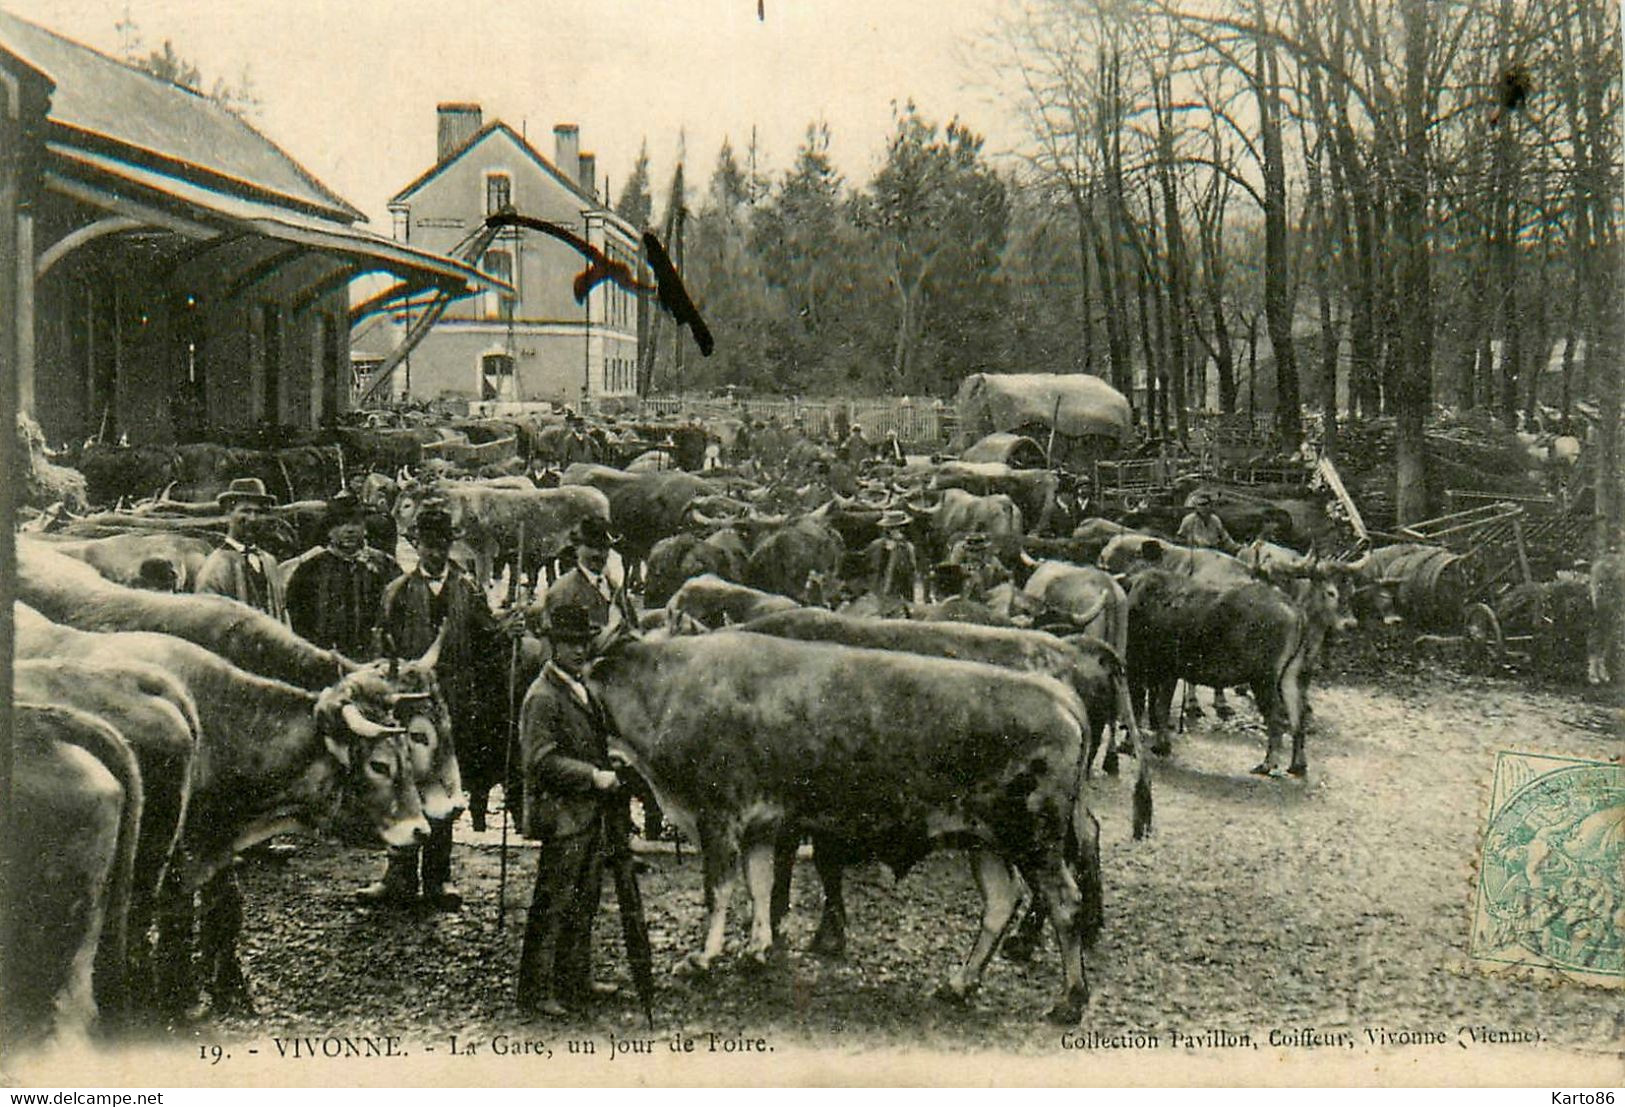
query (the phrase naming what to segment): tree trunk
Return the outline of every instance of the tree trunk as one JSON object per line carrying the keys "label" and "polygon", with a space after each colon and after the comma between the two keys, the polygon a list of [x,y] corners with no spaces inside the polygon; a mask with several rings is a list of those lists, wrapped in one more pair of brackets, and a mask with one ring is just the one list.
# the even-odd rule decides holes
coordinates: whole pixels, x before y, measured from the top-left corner
{"label": "tree trunk", "polygon": [[1427,95],[1427,70],[1430,30],[1427,0],[1404,0],[1402,7],[1405,50],[1404,134],[1403,162],[1396,189],[1396,223],[1401,245],[1400,278],[1405,314],[1400,322],[1396,390],[1396,515],[1400,525],[1418,521],[1428,516],[1425,420],[1431,397],[1432,322],[1431,315],[1431,261],[1427,230],[1429,119]]}
{"label": "tree trunk", "polygon": [[1276,370],[1275,425],[1277,438],[1284,449],[1295,449],[1301,432],[1299,389],[1292,330],[1293,314],[1288,269],[1290,265],[1284,155],[1279,116],[1277,63],[1262,0],[1254,8],[1259,31],[1256,37],[1257,69],[1253,81],[1259,109],[1264,181],[1266,257],[1265,262],[1265,314]]}

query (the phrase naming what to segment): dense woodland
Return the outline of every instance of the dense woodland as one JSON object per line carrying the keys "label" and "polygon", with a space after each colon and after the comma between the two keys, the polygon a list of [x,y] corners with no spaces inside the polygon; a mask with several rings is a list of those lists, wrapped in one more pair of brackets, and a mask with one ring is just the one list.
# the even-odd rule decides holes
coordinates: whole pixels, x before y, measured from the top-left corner
{"label": "dense woodland", "polygon": [[[998,159],[939,105],[900,104],[883,165],[868,182],[847,181],[830,164],[828,128],[812,124],[788,169],[760,165],[754,145],[723,144],[702,184],[690,163],[653,179],[647,149],[616,203],[621,213],[678,241],[684,269],[718,337],[717,354],[703,363],[656,322],[643,367],[645,387],[690,389],[731,383],[756,392],[949,394],[969,372],[1034,370],[1096,372],[1127,392],[1142,386],[1140,414],[1156,431],[1181,434],[1190,410],[1271,412],[1283,440],[1296,441],[1303,409],[1317,415],[1334,452],[1339,418],[1396,417],[1400,517],[1421,513],[1422,426],[1437,405],[1486,411],[1509,426],[1545,407],[1594,425],[1603,472],[1617,472],[1621,336],[1620,6],[1608,0],[1030,0],[1012,5],[979,56],[1026,121],[1025,149]],[[1603,513],[1617,517],[1617,490],[1608,487]]]}

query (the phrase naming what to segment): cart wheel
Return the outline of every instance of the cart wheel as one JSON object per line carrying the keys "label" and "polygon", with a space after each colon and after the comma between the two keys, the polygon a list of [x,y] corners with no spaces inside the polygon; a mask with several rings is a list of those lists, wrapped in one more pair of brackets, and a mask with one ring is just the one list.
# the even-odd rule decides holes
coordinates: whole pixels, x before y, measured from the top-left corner
{"label": "cart wheel", "polygon": [[1466,609],[1466,636],[1479,654],[1498,666],[1505,658],[1505,642],[1498,619],[1492,609],[1483,603],[1477,603]]}

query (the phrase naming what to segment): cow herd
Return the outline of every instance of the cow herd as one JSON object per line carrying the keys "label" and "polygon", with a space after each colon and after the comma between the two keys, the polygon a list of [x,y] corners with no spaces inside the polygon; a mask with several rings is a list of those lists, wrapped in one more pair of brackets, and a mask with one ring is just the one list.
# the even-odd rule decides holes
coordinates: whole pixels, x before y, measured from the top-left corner
{"label": "cow herd", "polygon": [[[1061,950],[1061,981],[1050,1017],[1076,1024],[1089,999],[1082,954],[1102,926],[1099,825],[1088,804],[1094,762],[1116,774],[1120,754],[1134,757],[1132,834],[1152,828],[1152,753],[1171,754],[1169,714],[1176,685],[1248,691],[1269,732],[1259,774],[1305,774],[1311,681],[1327,639],[1384,588],[1365,560],[1332,562],[1256,541],[1247,560],[1177,545],[1153,531],[1081,516],[1079,492],[1059,474],[997,465],[917,462],[875,470],[842,492],[817,464],[770,473],[628,472],[594,464],[484,481],[373,477],[368,493],[406,535],[427,503],[449,508],[466,563],[491,588],[505,578],[511,605],[551,574],[583,518],[603,520],[618,534],[628,615],[605,632],[588,679],[614,718],[617,752],[639,773],[664,816],[701,849],[707,909],[701,944],[678,968],[706,972],[723,953],[731,895],[742,881],[752,907],[745,958],[763,962],[779,937],[796,849],[809,838],[825,901],[813,947],[838,954],[845,944],[844,867],[879,859],[900,875],[933,848],[965,849],[983,902],[977,938],[940,993],[963,1002],[1028,898],[1027,926],[1008,943],[1031,947],[1046,920]],[[249,1004],[234,941],[243,915],[231,859],[254,842],[299,826],[400,846],[467,801],[431,650],[425,657],[360,661],[316,648],[270,618],[224,598],[186,593],[221,528],[207,508],[158,502],[18,538],[15,809],[27,848],[13,835],[6,943],[9,1031],[38,1037],[185,1013],[205,990],[218,1008]],[[851,556],[879,538],[883,517],[933,566],[975,547],[994,570],[963,595],[922,579],[890,604],[865,592]],[[278,509],[291,559],[312,543],[297,504]],[[490,698],[511,703],[509,658],[492,658]],[[496,711],[485,763],[501,765],[506,716]],[[528,681],[545,647],[528,640],[516,654]]]}

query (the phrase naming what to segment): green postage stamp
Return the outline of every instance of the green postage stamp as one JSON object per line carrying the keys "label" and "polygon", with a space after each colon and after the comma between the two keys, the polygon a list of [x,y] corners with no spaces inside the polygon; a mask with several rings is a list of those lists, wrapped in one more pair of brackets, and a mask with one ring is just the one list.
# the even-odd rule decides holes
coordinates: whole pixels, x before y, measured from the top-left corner
{"label": "green postage stamp", "polygon": [[1503,750],[1498,753],[1478,875],[1470,953],[1478,961],[1522,965],[1555,971],[1571,979],[1619,987],[1625,980],[1625,765]]}

